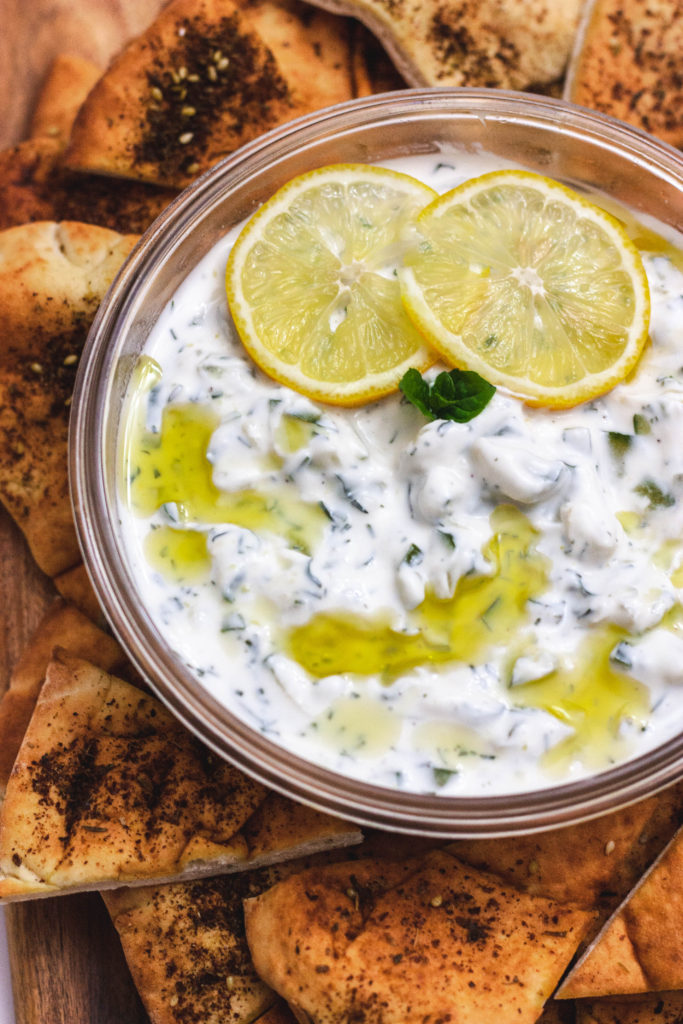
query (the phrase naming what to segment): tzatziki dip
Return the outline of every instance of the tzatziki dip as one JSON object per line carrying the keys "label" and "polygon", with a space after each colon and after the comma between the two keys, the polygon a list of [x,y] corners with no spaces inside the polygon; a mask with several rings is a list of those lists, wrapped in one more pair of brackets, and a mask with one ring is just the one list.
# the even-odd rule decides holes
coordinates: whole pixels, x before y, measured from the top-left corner
{"label": "tzatziki dip", "polygon": [[[563,411],[530,407],[499,388],[484,410],[467,423],[427,419],[399,393],[350,410],[314,402],[267,377],[249,358],[231,323],[225,292],[226,263],[236,228],[191,271],[148,335],[128,397],[122,453],[123,477],[119,512],[129,564],[141,597],[163,639],[217,701],[268,739],[318,766],[390,788],[449,796],[494,795],[538,789],[586,777],[648,751],[683,729],[683,268],[677,249],[661,240],[642,255],[651,293],[650,339],[634,374],[601,397]],[[387,162],[443,193],[469,178],[501,167],[499,158],[452,151]]]}

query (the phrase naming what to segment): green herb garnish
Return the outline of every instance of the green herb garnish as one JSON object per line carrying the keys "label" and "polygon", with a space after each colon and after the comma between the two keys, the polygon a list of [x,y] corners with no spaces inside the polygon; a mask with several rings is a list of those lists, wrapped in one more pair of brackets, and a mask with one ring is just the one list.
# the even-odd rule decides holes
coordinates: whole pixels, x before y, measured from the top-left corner
{"label": "green herb garnish", "polygon": [[411,368],[404,375],[399,384],[400,389],[404,396],[430,420],[441,419],[450,420],[461,423],[467,422],[477,416],[486,406],[495,392],[496,388],[475,372],[456,369],[439,373],[431,386],[416,369]]}

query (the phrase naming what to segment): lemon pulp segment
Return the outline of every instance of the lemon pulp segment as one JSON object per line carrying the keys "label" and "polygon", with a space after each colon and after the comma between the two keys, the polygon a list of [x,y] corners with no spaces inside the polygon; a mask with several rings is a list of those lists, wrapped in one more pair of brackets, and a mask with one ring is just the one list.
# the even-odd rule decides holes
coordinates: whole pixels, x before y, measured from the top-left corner
{"label": "lemon pulp segment", "polygon": [[397,274],[411,226],[419,212],[437,193],[410,176],[379,167],[359,165],[337,165],[313,171],[289,182],[256,212],[239,235],[229,258],[226,277],[228,301],[236,328],[248,352],[268,375],[315,399],[342,405],[355,405],[394,390],[407,367],[425,368],[437,358],[408,317],[402,305]]}
{"label": "lemon pulp segment", "polygon": [[561,184],[527,171],[494,172],[471,180],[433,201],[418,217],[419,236],[399,273],[404,304],[415,325],[449,362],[474,370],[492,383],[506,387],[530,403],[559,407],[573,405],[601,394],[628,375],[646,343],[649,323],[649,290],[639,253],[617,220]]}

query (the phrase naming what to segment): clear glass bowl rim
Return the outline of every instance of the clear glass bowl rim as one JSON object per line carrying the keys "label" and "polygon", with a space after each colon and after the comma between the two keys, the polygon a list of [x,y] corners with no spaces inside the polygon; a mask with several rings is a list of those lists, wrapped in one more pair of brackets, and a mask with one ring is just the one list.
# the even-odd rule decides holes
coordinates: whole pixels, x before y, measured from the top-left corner
{"label": "clear glass bowl rim", "polygon": [[[172,712],[211,749],[272,788],[317,809],[370,826],[441,838],[490,837],[538,831],[592,818],[645,797],[683,777],[683,734],[644,755],[593,777],[550,788],[502,796],[445,797],[393,791],[331,772],[295,756],[255,732],[215,700],[172,654],[135,597],[120,548],[107,480],[111,464],[110,427],[119,407],[112,397],[113,383],[124,338],[123,324],[159,266],[175,253],[178,237],[193,231],[224,194],[278,159],[300,152],[322,135],[340,140],[369,123],[387,125],[444,117],[488,119],[492,125],[513,123],[583,138],[671,184],[683,198],[683,154],[652,137],[607,116],[550,98],[501,90],[442,88],[412,89],[377,95],[327,108],[272,130],[219,163],[177,198],[144,235],[117,276],[99,310],[86,342],[74,391],[69,444],[69,469],[75,520],[85,566],[110,625],[138,671]],[[670,218],[683,230],[683,203]]]}

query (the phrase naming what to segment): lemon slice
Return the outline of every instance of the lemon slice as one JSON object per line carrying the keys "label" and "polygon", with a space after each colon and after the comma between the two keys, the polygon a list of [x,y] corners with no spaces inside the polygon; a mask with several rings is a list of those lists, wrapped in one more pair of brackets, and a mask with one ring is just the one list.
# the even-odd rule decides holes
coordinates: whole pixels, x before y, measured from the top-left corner
{"label": "lemon slice", "polygon": [[355,405],[394,391],[408,367],[426,368],[437,359],[407,315],[401,301],[397,273],[415,215],[437,195],[432,189],[407,175],[379,167],[360,165],[331,165],[292,179],[256,212],[241,231],[229,257],[226,279],[229,306],[238,332],[249,354],[268,375],[312,398],[339,405]]}
{"label": "lemon slice", "polygon": [[435,200],[417,217],[420,240],[406,258],[400,277],[403,301],[412,320],[428,340],[448,361],[479,373],[492,383],[507,388],[530,404],[564,408],[602,394],[627,376],[638,360],[647,339],[650,306],[647,279],[638,251],[618,221],[563,185],[530,172],[507,170],[474,178]]}

